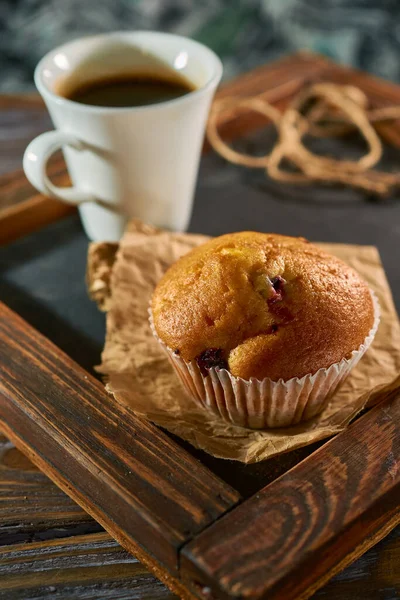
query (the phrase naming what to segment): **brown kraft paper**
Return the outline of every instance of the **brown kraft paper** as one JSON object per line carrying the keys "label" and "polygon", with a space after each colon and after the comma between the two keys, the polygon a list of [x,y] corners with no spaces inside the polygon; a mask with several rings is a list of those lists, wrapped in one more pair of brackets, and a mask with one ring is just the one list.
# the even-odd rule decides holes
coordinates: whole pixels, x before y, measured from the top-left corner
{"label": "brown kraft paper", "polygon": [[367,405],[371,406],[400,383],[400,327],[387,280],[376,247],[338,244],[318,244],[356,269],[375,292],[380,302],[381,322],[371,347],[321,414],[308,421],[286,429],[252,430],[233,425],[219,419],[212,413],[199,408],[182,387],[162,348],[153,336],[149,325],[148,314],[149,301],[155,285],[169,266],[192,248],[208,240],[205,236],[161,231],[137,222],[132,221],[118,248],[113,244],[99,243],[91,245],[88,258],[88,286],[90,295],[107,313],[107,327],[106,340],[99,372],[105,376],[107,389],[117,401],[129,406],[136,414],[153,422],[216,457],[252,463],[307,445],[338,433]]}

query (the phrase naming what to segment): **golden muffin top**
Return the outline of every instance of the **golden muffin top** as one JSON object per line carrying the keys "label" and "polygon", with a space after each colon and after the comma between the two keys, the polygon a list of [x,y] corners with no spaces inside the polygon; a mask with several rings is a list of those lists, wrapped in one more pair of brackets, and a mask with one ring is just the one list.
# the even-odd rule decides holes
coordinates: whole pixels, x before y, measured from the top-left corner
{"label": "golden muffin top", "polygon": [[275,381],[281,378],[285,380],[317,371],[339,361],[361,345],[373,325],[374,313],[371,295],[366,284],[355,271],[337,258],[326,253],[303,238],[298,238],[253,232],[241,232],[217,237],[193,250],[172,265],[157,285],[152,298],[152,310],[155,329],[161,340],[186,361],[196,359],[203,372],[212,367],[228,368],[233,375],[247,379],[268,377]]}

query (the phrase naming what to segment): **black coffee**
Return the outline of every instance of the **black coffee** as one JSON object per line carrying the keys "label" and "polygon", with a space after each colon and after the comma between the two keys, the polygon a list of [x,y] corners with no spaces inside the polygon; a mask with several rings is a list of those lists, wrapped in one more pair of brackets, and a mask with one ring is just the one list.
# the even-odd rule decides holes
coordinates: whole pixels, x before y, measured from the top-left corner
{"label": "black coffee", "polygon": [[103,79],[87,83],[65,94],[65,97],[76,102],[88,105],[104,107],[132,107],[141,106],[159,103],[178,98],[193,91],[194,87],[188,82],[182,79],[170,79],[139,75],[133,75],[121,77]]}

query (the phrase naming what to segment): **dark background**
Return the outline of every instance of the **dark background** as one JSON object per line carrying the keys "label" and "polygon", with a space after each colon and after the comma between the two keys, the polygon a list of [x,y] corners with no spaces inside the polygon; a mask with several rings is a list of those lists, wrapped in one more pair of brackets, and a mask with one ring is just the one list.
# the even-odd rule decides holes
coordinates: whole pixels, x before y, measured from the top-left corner
{"label": "dark background", "polygon": [[192,37],[212,47],[223,59],[226,78],[301,48],[325,54],[340,62],[358,67],[389,79],[400,81],[400,2],[396,0],[0,0],[0,91],[13,92],[31,89],[33,69],[40,58],[52,48],[79,36],[115,30],[132,29],[152,29],[172,32]]}

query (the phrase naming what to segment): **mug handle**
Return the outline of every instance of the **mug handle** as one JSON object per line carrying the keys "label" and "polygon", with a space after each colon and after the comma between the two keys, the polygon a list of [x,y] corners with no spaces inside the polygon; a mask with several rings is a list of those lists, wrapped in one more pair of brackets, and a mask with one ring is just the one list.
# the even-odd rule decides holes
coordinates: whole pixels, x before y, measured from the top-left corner
{"label": "mug handle", "polygon": [[63,187],[59,187],[53,184],[46,175],[46,166],[50,156],[66,145],[78,150],[85,150],[83,142],[71,134],[58,130],[54,130],[42,134],[35,138],[26,148],[23,159],[23,168],[27,178],[34,187],[43,194],[73,205],[77,205],[86,202],[95,202],[96,198],[91,194],[79,189],[75,186]]}

